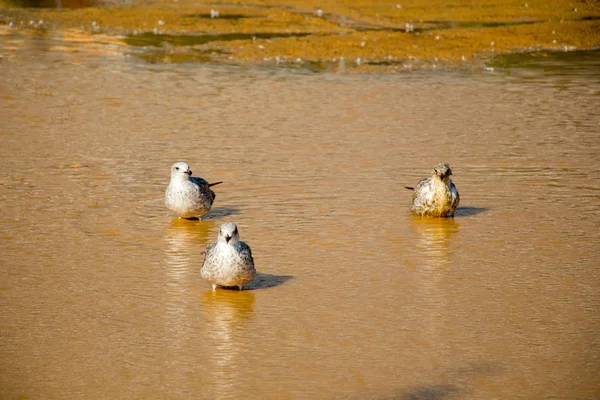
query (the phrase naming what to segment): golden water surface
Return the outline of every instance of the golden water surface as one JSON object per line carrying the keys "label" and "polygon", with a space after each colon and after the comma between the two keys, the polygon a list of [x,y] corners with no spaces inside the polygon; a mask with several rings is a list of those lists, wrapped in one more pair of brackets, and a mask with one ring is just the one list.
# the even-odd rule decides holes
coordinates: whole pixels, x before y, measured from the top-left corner
{"label": "golden water surface", "polygon": [[[0,399],[200,398],[205,399],[599,399],[600,260],[600,57],[583,56],[580,62],[475,75],[441,74],[370,75],[309,73],[274,69],[219,67],[199,64],[149,65],[114,52],[112,46],[0,35]],[[216,290],[199,277],[203,251],[225,221],[237,222],[242,237],[252,248],[259,275],[248,291]],[[186,160],[196,175],[219,182],[214,210],[202,221],[176,220],[162,204],[171,163]],[[454,219],[420,219],[408,214],[411,193],[407,190],[441,161],[451,163],[462,201]]]}

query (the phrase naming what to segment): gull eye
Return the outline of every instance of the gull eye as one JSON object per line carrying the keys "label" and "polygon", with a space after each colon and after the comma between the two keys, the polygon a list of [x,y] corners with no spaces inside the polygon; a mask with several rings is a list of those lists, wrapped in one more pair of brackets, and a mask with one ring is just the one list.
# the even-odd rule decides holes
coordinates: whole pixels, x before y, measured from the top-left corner
{"label": "gull eye", "polygon": [[175,167],[176,170],[179,170],[179,167]]}

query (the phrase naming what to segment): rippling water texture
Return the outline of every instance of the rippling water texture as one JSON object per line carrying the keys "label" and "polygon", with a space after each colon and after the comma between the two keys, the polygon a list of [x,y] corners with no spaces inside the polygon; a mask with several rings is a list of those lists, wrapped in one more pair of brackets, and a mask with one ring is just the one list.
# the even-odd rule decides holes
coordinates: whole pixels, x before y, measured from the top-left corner
{"label": "rippling water texture", "polygon": [[[498,399],[595,399],[599,397],[600,207],[600,60],[524,67],[515,72],[468,76],[455,74],[351,75],[225,68],[194,64],[153,66],[118,55],[110,45],[75,44],[0,35],[0,247],[0,398],[123,398]],[[242,236],[252,247],[260,276],[247,291],[216,290],[215,294],[199,274],[205,245],[216,238],[220,223],[236,221]],[[214,209],[204,221],[175,220],[162,204],[171,164],[179,160],[189,162],[195,174],[212,181],[221,180]],[[408,214],[411,193],[403,187],[414,184],[442,160],[451,164],[462,201],[455,219],[419,219]]]}

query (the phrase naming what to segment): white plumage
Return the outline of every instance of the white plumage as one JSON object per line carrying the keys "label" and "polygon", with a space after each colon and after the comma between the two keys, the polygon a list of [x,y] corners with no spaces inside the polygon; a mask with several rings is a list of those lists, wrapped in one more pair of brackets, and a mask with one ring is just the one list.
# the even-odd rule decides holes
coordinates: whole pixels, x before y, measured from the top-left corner
{"label": "white plumage", "polygon": [[223,182],[218,182],[210,184],[205,180],[201,178],[191,176],[192,172],[189,167],[185,162],[176,162],[171,168],[171,179],[165,193],[165,203],[168,208],[182,218],[200,218],[210,210],[216,196],[210,187]]}
{"label": "white plumage", "polygon": [[256,274],[251,249],[247,244],[239,240],[239,232],[235,223],[226,223],[221,225],[217,241],[208,246],[207,251],[203,265],[201,269],[201,277],[212,283],[214,291],[217,286],[230,287],[237,287],[242,290],[243,285],[252,281]]}

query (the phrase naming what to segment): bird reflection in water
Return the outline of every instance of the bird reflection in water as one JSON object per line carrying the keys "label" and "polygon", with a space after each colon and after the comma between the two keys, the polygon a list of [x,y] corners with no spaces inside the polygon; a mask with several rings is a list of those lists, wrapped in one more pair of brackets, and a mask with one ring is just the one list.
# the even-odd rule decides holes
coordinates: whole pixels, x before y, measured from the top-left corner
{"label": "bird reflection in water", "polygon": [[419,281],[416,287],[423,295],[423,300],[430,302],[444,302],[443,298],[445,293],[442,282],[446,269],[451,267],[451,256],[453,251],[450,246],[452,238],[458,231],[459,225],[455,219],[445,218],[431,218],[414,216],[412,219],[412,229],[414,233],[415,245],[416,250],[419,255],[419,261],[417,265],[417,274],[416,276]]}
{"label": "bird reflection in water", "polygon": [[449,256],[451,252],[449,246],[451,237],[458,232],[459,224],[455,219],[430,218],[426,217],[412,216],[412,229],[415,234],[417,248],[422,255],[429,260],[428,265],[438,267],[449,264]]}
{"label": "bird reflection in water", "polygon": [[231,396],[236,393],[242,394],[245,380],[243,372],[244,353],[252,351],[251,335],[246,331],[248,322],[253,315],[255,296],[252,291],[227,290],[218,290],[216,291],[207,291],[201,298],[202,308],[205,313],[206,324],[211,327],[203,340],[212,342],[206,346],[212,350],[209,356],[212,364],[210,368],[210,385],[214,390],[210,397],[216,399],[222,396]]}
{"label": "bird reflection in water", "polygon": [[[166,228],[164,232],[165,245],[164,250],[165,257],[163,270],[164,276],[162,288],[164,292],[161,307],[163,311],[164,334],[163,336],[165,353],[172,364],[182,370],[189,369],[195,362],[194,354],[190,348],[198,336],[198,330],[202,328],[204,322],[198,314],[198,284],[201,280],[199,273],[204,251],[215,223],[195,220],[174,219]],[[182,380],[180,376],[173,376],[172,379],[179,382],[179,390],[190,390],[188,381]]]}
{"label": "bird reflection in water", "polygon": [[[198,273],[203,259],[203,253],[209,240],[209,236],[216,222],[212,221],[206,221],[177,219],[173,219],[166,232],[165,239],[168,245],[166,249],[166,258],[168,269],[171,284],[182,279],[190,279],[189,273]],[[194,259],[194,263],[190,262]]]}
{"label": "bird reflection in water", "polygon": [[418,317],[414,327],[416,335],[427,350],[424,354],[425,358],[431,357],[430,361],[432,370],[438,365],[440,358],[452,356],[448,352],[448,334],[453,328],[448,322],[448,318],[452,318],[452,313],[449,309],[449,301],[454,292],[451,279],[452,275],[452,242],[459,230],[459,223],[453,218],[432,218],[413,216],[412,221],[412,229],[414,233],[416,251],[419,255],[415,271],[411,274],[414,280],[413,293],[415,304],[419,305]]}

